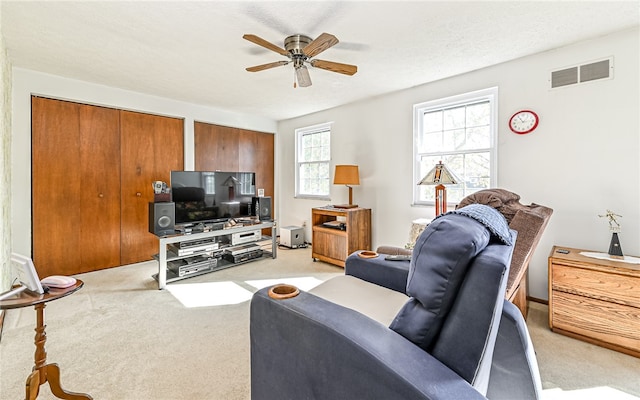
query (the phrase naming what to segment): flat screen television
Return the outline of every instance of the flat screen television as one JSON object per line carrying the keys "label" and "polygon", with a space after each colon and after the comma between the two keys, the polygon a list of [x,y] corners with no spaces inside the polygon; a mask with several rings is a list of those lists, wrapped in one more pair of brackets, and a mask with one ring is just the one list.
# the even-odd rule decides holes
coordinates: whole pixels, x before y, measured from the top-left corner
{"label": "flat screen television", "polygon": [[231,218],[248,217],[251,213],[252,197],[256,195],[255,180],[255,172],[190,171],[171,171],[171,186],[172,200],[175,204],[175,223],[179,226],[193,225],[202,222],[224,222]]}

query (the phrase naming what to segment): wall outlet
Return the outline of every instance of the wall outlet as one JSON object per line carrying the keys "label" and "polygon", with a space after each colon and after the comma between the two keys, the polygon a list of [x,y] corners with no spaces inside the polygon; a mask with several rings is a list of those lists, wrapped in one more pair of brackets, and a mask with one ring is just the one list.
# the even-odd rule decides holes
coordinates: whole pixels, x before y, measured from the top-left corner
{"label": "wall outlet", "polygon": [[258,197],[264,197],[264,190],[263,188],[259,188],[258,191]]}

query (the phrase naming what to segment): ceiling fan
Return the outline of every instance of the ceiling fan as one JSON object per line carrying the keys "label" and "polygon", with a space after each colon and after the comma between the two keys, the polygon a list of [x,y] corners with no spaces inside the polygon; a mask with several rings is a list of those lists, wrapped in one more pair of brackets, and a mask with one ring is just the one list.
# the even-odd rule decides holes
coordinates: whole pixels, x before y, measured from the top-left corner
{"label": "ceiling fan", "polygon": [[312,85],[308,70],[305,63],[314,67],[351,76],[357,72],[357,66],[312,58],[333,46],[339,42],[335,36],[327,33],[323,33],[314,40],[307,36],[299,34],[288,36],[284,41],[284,49],[269,42],[255,35],[249,34],[243,35],[243,38],[258,45],[287,57],[290,60],[284,61],[279,61],[246,68],[248,72],[256,72],[293,63],[295,71],[294,87],[296,87],[296,82],[302,87],[307,87]]}

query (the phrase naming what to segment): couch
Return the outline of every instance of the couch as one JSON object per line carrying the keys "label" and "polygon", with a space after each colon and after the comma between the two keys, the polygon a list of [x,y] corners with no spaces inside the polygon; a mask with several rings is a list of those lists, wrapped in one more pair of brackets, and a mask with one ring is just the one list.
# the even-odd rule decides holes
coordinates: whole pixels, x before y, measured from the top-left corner
{"label": "couch", "polygon": [[[516,234],[497,211],[487,206],[470,206],[455,213],[449,213],[434,220],[418,238],[403,290],[388,289],[384,268],[373,268],[381,274],[368,280],[352,275],[334,277],[307,292],[295,290],[291,296],[279,297],[279,287],[264,288],[255,293],[250,304],[251,396],[253,400],[287,399],[516,399],[536,399],[540,389],[537,366],[524,320],[518,309],[505,300],[506,285]],[[471,208],[492,215],[491,221],[474,218]],[[351,255],[375,263],[376,259],[364,257],[358,252]]]}

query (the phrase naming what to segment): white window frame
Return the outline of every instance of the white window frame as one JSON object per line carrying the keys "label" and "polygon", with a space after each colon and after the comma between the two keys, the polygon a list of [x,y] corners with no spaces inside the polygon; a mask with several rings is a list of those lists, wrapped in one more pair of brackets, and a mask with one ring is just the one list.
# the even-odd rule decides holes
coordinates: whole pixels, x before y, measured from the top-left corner
{"label": "white window frame", "polygon": [[[302,128],[295,129],[295,198],[302,198],[322,200],[330,200],[331,176],[331,129],[333,121]],[[327,187],[327,192],[319,194],[301,193],[300,170],[301,166],[307,162],[301,161],[300,153],[304,150],[301,148],[302,144],[302,139],[305,135],[325,132],[329,131],[329,153],[326,159],[314,160],[312,161],[326,164],[328,173],[327,179],[329,184]]]}
{"label": "white window frame", "polygon": [[[489,152],[491,160],[489,168],[490,174],[490,187],[496,187],[497,179],[498,162],[497,155],[498,111],[498,87],[494,87],[426,102],[414,105],[414,110],[413,161],[413,206],[434,206],[434,201],[425,201],[419,199],[419,193],[420,187],[416,184],[423,178],[420,176],[420,161],[423,156],[433,156],[437,155],[444,156],[455,154],[469,154],[479,152]],[[491,108],[490,115],[490,147],[485,149],[478,149],[462,151],[448,151],[419,153],[418,141],[423,129],[423,117],[424,113],[475,103],[488,100]],[[462,175],[459,171],[451,170],[462,179],[464,179]],[[448,198],[447,205],[456,203]],[[473,191],[465,192],[465,196],[472,193]]]}

